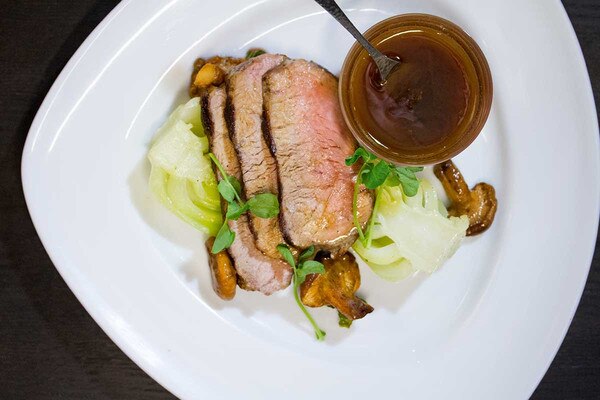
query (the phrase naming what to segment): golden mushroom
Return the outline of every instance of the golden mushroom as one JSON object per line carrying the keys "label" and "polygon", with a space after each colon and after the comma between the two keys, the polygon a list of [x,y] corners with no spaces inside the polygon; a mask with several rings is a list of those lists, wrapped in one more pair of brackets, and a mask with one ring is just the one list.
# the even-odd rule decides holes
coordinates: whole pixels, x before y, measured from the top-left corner
{"label": "golden mushroom", "polygon": [[230,300],[234,298],[236,292],[237,274],[233,262],[226,250],[225,250],[213,255],[211,251],[215,238],[211,237],[205,243],[209,256],[209,264],[211,272],[212,282],[213,289],[218,296],[224,300]]}
{"label": "golden mushroom", "polygon": [[497,201],[494,187],[486,183],[478,183],[470,190],[460,171],[451,160],[435,165],[434,170],[435,175],[441,182],[448,196],[451,201],[451,205],[448,210],[450,216],[456,216],[467,215],[469,222],[469,227],[467,231],[467,236],[473,236],[481,233],[487,230],[493,223],[497,207]]}
{"label": "golden mushroom", "polygon": [[225,57],[215,56],[206,60],[202,58],[198,58],[194,63],[194,68],[192,73],[189,91],[190,97],[195,97],[201,95],[202,92],[211,86],[218,86],[222,84],[229,71],[239,64],[246,60],[243,58]]}
{"label": "golden mushroom", "polygon": [[373,307],[355,295],[360,286],[360,272],[354,256],[348,252],[334,259],[329,257],[318,257],[318,260],[325,266],[325,272],[321,274],[312,274],[308,276],[300,288],[300,294],[302,303],[310,307],[332,306],[349,319],[354,320],[362,318],[369,313],[373,311]]}

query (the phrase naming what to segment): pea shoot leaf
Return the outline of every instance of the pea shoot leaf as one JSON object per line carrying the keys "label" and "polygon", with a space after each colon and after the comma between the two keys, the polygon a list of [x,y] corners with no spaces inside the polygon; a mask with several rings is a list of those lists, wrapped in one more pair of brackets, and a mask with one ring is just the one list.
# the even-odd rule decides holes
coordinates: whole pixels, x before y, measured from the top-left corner
{"label": "pea shoot leaf", "polygon": [[256,216],[262,218],[271,218],[277,216],[279,213],[279,202],[277,198],[274,194],[268,193],[262,193],[250,198],[247,202],[250,212]]}
{"label": "pea shoot leaf", "polygon": [[276,247],[279,252],[293,269],[294,273],[293,287],[295,300],[298,306],[311,324],[314,330],[315,335],[318,341],[324,341],[327,333],[321,329],[313,318],[300,299],[299,292],[300,286],[305,280],[307,275],[313,273],[320,273],[324,272],[324,266],[319,262],[310,260],[306,260],[306,258],[311,257],[315,250],[313,246],[310,247],[302,252],[299,258],[305,261],[300,261],[297,267],[296,266],[293,255],[289,247],[285,244],[280,244]]}
{"label": "pea shoot leaf", "polygon": [[294,258],[288,246],[284,244],[278,244],[276,248],[278,251],[283,257],[287,263],[295,269],[296,268],[296,264],[295,263]]}
{"label": "pea shoot leaf", "polygon": [[238,195],[239,196],[241,196],[242,189],[241,188],[241,184],[239,180],[235,177],[230,175],[228,175],[227,179],[230,183],[233,188]]}
{"label": "pea shoot leaf", "polygon": [[218,190],[221,195],[226,201],[230,203],[234,201],[236,192],[232,185],[226,180],[221,180],[218,185]]}
{"label": "pea shoot leaf", "polygon": [[375,189],[384,183],[389,174],[391,170],[390,165],[384,161],[380,161],[375,164],[369,172],[363,175],[363,182],[368,189]]}
{"label": "pea shoot leaf", "polygon": [[226,220],[223,224],[218,233],[213,244],[211,251],[214,254],[216,254],[231,246],[235,238],[235,233],[231,231],[228,224]]}
{"label": "pea shoot leaf", "polygon": [[325,269],[323,264],[317,261],[312,260],[308,260],[302,263],[301,263],[297,271],[298,284],[301,285],[309,274],[321,274],[325,272]]}
{"label": "pea shoot leaf", "polygon": [[364,161],[355,182],[353,201],[353,215],[354,223],[358,232],[360,240],[364,243],[369,243],[370,231],[373,225],[372,220],[373,214],[364,232],[358,216],[358,208],[357,203],[361,184],[373,191],[383,185],[391,187],[401,185],[403,191],[406,196],[411,197],[417,194],[420,182],[414,173],[424,170],[422,167],[399,167],[378,158],[374,155],[363,148],[359,147],[352,156],[346,158],[345,163],[348,166],[355,164],[360,160]]}
{"label": "pea shoot leaf", "polygon": [[226,215],[226,219],[231,220],[235,220],[239,219],[239,217],[247,211],[248,211],[248,204],[243,204],[245,205],[241,206],[236,202],[230,202],[228,205]]}
{"label": "pea shoot leaf", "polygon": [[345,163],[348,167],[354,164],[361,158],[364,162],[368,162],[372,160],[376,159],[376,156],[361,147],[360,147],[356,149],[355,153],[351,156],[345,159]]}
{"label": "pea shoot leaf", "polygon": [[252,58],[266,53],[266,51],[262,49],[249,49],[246,55],[246,59],[250,59]]}
{"label": "pea shoot leaf", "polygon": [[312,244],[311,246],[303,251],[302,252],[299,257],[299,262],[302,262],[307,260],[311,258],[315,252],[315,248]]}
{"label": "pea shoot leaf", "polygon": [[413,197],[417,194],[419,187],[419,181],[416,176],[414,172],[419,172],[424,169],[421,167],[394,167],[394,173],[402,187],[404,194],[409,197]]}

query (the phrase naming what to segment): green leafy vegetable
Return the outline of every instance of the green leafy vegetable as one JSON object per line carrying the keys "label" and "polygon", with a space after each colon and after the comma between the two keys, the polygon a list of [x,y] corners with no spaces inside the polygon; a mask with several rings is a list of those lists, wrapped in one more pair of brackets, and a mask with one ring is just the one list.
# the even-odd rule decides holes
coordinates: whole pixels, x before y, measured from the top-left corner
{"label": "green leafy vegetable", "polygon": [[232,202],[235,200],[236,196],[236,192],[233,186],[226,180],[223,180],[219,182],[218,187],[219,192],[224,199],[228,202]]}
{"label": "green leafy vegetable", "polygon": [[[406,196],[413,196],[417,193],[419,186],[419,181],[414,173],[424,170],[422,167],[400,167],[377,158],[377,157],[360,146],[352,156],[348,157],[345,161],[346,165],[350,167],[362,159],[362,165],[359,171],[355,184],[353,196],[353,219],[360,238],[364,245],[368,247],[371,241],[371,232],[374,222],[374,216],[376,213],[377,203],[377,199],[380,193],[377,189],[384,186],[401,186]],[[367,189],[376,190],[376,198],[373,213],[367,225],[366,232],[362,229],[358,216],[357,200],[361,184],[364,184]]]}
{"label": "green leafy vegetable", "polygon": [[262,49],[251,49],[247,52],[246,57],[246,59],[249,59],[266,53],[266,51]]}
{"label": "green leafy vegetable", "polygon": [[391,171],[391,169],[388,163],[383,161],[379,161],[367,172],[363,174],[362,178],[363,182],[368,189],[375,189],[384,183]]}
{"label": "green leafy vegetable", "polygon": [[241,196],[241,184],[238,179],[226,173],[226,172],[221,164],[213,153],[208,153],[208,157],[210,158],[217,168],[221,174],[222,178],[221,182],[219,182],[219,192],[223,197],[226,201],[231,202],[235,199],[240,203],[242,203]]}
{"label": "green leafy vegetable", "polygon": [[367,151],[363,148],[359,147],[352,156],[346,158],[345,162],[347,166],[350,166],[354,164],[360,159],[361,159],[366,163],[375,159],[376,159],[376,156],[375,156],[371,153]]}
{"label": "green leafy vegetable", "polygon": [[284,257],[285,261],[294,269],[295,272],[296,266],[293,255],[291,251],[287,245],[283,244],[279,244],[276,248],[280,254]]}
{"label": "green leafy vegetable", "polygon": [[187,180],[176,176],[170,176],[166,184],[166,192],[169,202],[169,206],[174,214],[183,220],[201,231],[205,231],[205,227],[218,227],[222,221],[222,216],[220,210],[207,209],[206,207],[196,205],[192,200],[192,197],[188,189]]}
{"label": "green leafy vegetable", "polygon": [[225,249],[229,248],[235,239],[235,234],[229,227],[227,220],[226,220],[221,227],[217,234],[211,250],[212,254],[217,254]]}
{"label": "green leafy vegetable", "polygon": [[[447,213],[429,182],[418,180],[416,173],[422,171],[423,167],[401,167],[385,162],[362,148],[358,148],[352,156],[346,159],[346,165],[352,165],[362,160],[362,164],[355,184],[353,204],[354,222],[360,238],[353,246],[356,251],[378,275],[384,279],[395,281],[407,277],[415,271],[433,272],[456,251],[465,234],[469,222],[464,218],[447,218]],[[357,213],[357,200],[361,184],[375,192],[375,200],[372,214],[363,233]]]}
{"label": "green leafy vegetable", "polygon": [[352,324],[353,320],[349,319],[344,315],[338,311],[338,323],[340,327],[349,328]]}
{"label": "green leafy vegetable", "polygon": [[239,219],[239,217],[247,211],[248,211],[248,205],[242,206],[235,202],[232,202],[228,204],[226,215],[226,219],[231,220],[235,220]]}
{"label": "green leafy vegetable", "polygon": [[236,195],[236,199],[241,202],[241,195],[242,187],[240,182],[236,177],[229,175],[227,175],[227,180],[234,190]]}
{"label": "green leafy vegetable", "polygon": [[236,220],[242,215],[248,211],[260,218],[273,218],[279,214],[279,203],[277,197],[270,193],[259,194],[250,198],[245,203],[242,199],[242,186],[238,179],[233,176],[227,174],[225,170],[214,154],[209,153],[208,157],[215,165],[221,174],[222,178],[218,185],[218,191],[223,199],[228,203],[225,220],[216,238],[211,252],[215,254],[230,247],[235,238],[235,233],[230,230],[227,221],[232,220]]}
{"label": "green leafy vegetable", "polygon": [[258,217],[263,218],[271,218],[277,216],[279,213],[279,204],[278,200],[276,196],[270,193],[263,193],[254,196],[248,200],[247,204],[251,212]]}
{"label": "green leafy vegetable", "polygon": [[402,186],[385,186],[378,189],[378,210],[374,212],[376,220],[372,229],[372,240],[369,246],[359,241],[354,244],[353,248],[378,276],[386,280],[397,281],[405,278],[417,271],[431,273],[438,269],[443,263],[455,253],[466,234],[469,223],[467,216],[447,218],[447,213],[431,184],[423,179],[414,196],[407,196]]}
{"label": "green leafy vegetable", "polygon": [[424,169],[421,167],[395,167],[393,171],[395,175],[398,179],[406,196],[411,197],[415,196],[419,188],[419,181],[416,176],[414,172],[419,172]]}
{"label": "green leafy vegetable", "polygon": [[308,260],[299,264],[298,271],[298,276],[299,284],[301,284],[305,281],[306,277],[310,274],[321,274],[325,272],[324,266],[322,263],[312,260]]}
{"label": "green leafy vegetable", "polygon": [[149,182],[150,189],[162,204],[181,219],[199,230],[212,235],[216,234],[223,221],[221,213],[219,195],[216,178],[207,155],[208,149],[208,140],[204,133],[201,121],[201,109],[199,99],[194,98],[174,111],[155,135],[148,156],[151,166]]}
{"label": "green leafy vegetable", "polygon": [[325,339],[326,333],[317,324],[300,299],[299,294],[300,285],[305,281],[307,274],[316,273],[320,274],[324,272],[324,267],[322,263],[307,259],[314,254],[314,247],[312,246],[301,253],[298,264],[296,266],[292,252],[286,244],[278,244],[277,249],[286,261],[292,268],[294,273],[293,280],[293,288],[295,301],[299,307],[311,324],[314,330],[317,340],[322,341]]}
{"label": "green leafy vegetable", "polygon": [[315,251],[315,248],[312,244],[310,247],[302,251],[300,255],[299,256],[299,262],[301,262],[305,261],[309,259],[314,255]]}

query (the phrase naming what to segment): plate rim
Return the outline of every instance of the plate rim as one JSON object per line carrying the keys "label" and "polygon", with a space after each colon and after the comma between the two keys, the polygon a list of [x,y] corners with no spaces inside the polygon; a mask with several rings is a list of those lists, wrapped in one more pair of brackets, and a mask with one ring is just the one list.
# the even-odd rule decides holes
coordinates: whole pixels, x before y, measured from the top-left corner
{"label": "plate rim", "polygon": [[[577,65],[585,80],[586,100],[597,112],[592,114],[592,122],[595,128],[596,168],[596,175],[600,175],[600,128],[597,114],[598,110],[596,105],[590,76],[586,61],[574,27],[563,3],[559,0],[555,0],[555,5],[559,8],[563,24],[566,26],[569,32],[569,39],[571,43],[577,49]],[[588,256],[587,269],[581,280],[578,290],[576,301],[569,313],[568,323],[563,323],[562,330],[559,341],[555,344],[555,348],[543,369],[541,369],[537,380],[530,390],[528,396],[531,397],[542,381],[555,359],[567,335],[580,303],[587,283],[595,252],[595,247],[593,244]],[[596,243],[599,235],[600,219],[600,197],[596,202],[596,217],[594,225],[596,233],[593,239],[593,243]]]}

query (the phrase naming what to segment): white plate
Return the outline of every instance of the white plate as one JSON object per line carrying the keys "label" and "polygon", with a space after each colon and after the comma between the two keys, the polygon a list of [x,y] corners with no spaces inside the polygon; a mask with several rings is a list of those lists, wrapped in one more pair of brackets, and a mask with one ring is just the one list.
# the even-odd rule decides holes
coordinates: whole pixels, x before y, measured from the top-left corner
{"label": "white plate", "polygon": [[190,0],[132,0],[122,2],[83,44],[55,83],[34,120],[23,154],[23,185],[34,224],[52,260],[74,293],[107,334],[143,369],[180,398],[318,398],[363,398],[386,395],[411,399],[524,399],[532,393],[559,347],[576,308],[587,275],[595,241],[599,211],[599,152],[597,122],[588,76],[578,44],[564,10],[558,1],[343,0],[343,5],[361,30],[388,16],[408,12],[427,12],[455,21],[477,40],[490,61],[495,85],[494,109],[481,137],[456,161],[471,183],[484,180],[496,185],[500,208],[493,228],[484,235],[467,241],[454,258],[432,277],[412,279],[396,285],[377,280],[367,268],[362,268],[364,294],[376,311],[347,331],[336,326],[336,314],[327,308],[314,312],[329,333],[325,343],[316,342],[288,292],[268,298],[255,293],[240,293],[232,303],[221,302],[211,291],[202,237],[161,207],[148,192],[145,152],[155,130],[174,107],[185,100],[190,68],[195,57],[222,54],[240,55],[253,46],[315,60],[336,73],[353,40],[311,0],[269,1],[222,0],[216,3]]}

